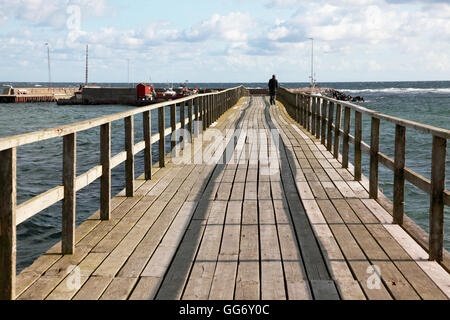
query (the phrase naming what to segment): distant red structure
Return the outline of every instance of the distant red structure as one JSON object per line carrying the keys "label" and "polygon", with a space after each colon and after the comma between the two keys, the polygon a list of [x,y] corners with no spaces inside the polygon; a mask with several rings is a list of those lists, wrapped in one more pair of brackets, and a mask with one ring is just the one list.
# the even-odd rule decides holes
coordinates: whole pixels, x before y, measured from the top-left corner
{"label": "distant red structure", "polygon": [[145,83],[141,83],[137,85],[137,96],[138,100],[153,100],[154,96],[153,98],[154,87],[149,84]]}

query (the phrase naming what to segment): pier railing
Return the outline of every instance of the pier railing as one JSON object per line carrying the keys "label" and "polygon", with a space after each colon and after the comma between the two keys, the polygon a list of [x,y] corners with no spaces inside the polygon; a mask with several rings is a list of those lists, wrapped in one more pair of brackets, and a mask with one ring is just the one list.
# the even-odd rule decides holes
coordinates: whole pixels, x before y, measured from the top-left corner
{"label": "pier railing", "polygon": [[[354,145],[354,156],[353,163],[355,180],[361,181],[362,175],[362,153],[367,153],[370,157],[369,194],[371,199],[378,199],[379,193],[379,180],[378,175],[380,163],[392,171],[394,175],[393,198],[393,222],[400,225],[404,225],[405,180],[409,182],[430,196],[430,206],[428,250],[430,261],[442,261],[444,252],[443,246],[444,240],[444,206],[450,206],[450,194],[445,185],[446,161],[446,153],[447,141],[450,137],[450,131],[443,129],[383,114],[354,104],[318,95],[292,92],[285,88],[281,88],[279,92],[279,98],[284,104],[290,116],[305,128],[325,145],[328,151],[332,152],[335,158],[339,159],[342,144],[342,168],[349,168],[350,143]],[[406,129],[431,135],[433,140],[432,147],[431,180],[428,179],[408,168],[405,163],[406,151]],[[395,125],[395,155],[393,159],[380,152],[380,121],[385,121]],[[362,140],[362,114],[369,116],[371,120],[371,131],[370,146]],[[354,137],[351,133],[352,113],[354,122],[353,127]]]}
{"label": "pier railing", "polygon": [[[143,151],[145,164],[145,179],[152,179],[152,144],[159,142],[159,166],[164,168],[166,161],[165,137],[181,128],[193,132],[194,119],[203,125],[199,130],[205,130],[242,97],[248,95],[248,90],[242,86],[219,92],[192,96],[176,100],[134,109],[120,113],[69,125],[0,139],[0,299],[15,299],[16,263],[16,227],[20,224],[59,201],[63,201],[62,212],[62,254],[73,254],[75,250],[76,193],[100,178],[100,220],[109,220],[111,212],[111,170],[125,161],[126,197],[132,197],[134,193],[135,163],[134,156]],[[62,185],[47,191],[17,206],[17,196],[16,191],[17,179],[16,175],[17,147],[58,137],[63,138],[62,165],[63,181]],[[77,133],[97,127],[100,129],[100,158],[99,165],[77,177]],[[115,156],[111,156],[111,122],[125,120],[125,150]],[[134,117],[142,114],[144,139],[135,145],[134,132]],[[151,110],[158,110],[158,134],[152,135],[151,128]],[[165,107],[170,107],[170,128],[165,127]],[[177,122],[177,105],[178,109],[180,122]],[[171,149],[177,144],[172,139]],[[185,115],[186,105],[188,111]]]}

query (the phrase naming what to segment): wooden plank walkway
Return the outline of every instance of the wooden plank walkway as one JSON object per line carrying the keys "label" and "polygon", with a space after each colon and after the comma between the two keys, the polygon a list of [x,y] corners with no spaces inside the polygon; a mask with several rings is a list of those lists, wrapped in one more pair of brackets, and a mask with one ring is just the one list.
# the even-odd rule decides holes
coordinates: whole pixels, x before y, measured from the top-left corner
{"label": "wooden plank walkway", "polygon": [[[428,261],[428,255],[402,228],[392,223],[392,217],[374,200],[369,199],[367,180],[355,182],[350,170],[342,169],[340,165],[319,141],[304,130],[288,116],[282,105],[269,106],[267,97],[252,97],[241,100],[237,106],[227,111],[204,135],[222,132],[221,139],[199,146],[186,146],[194,153],[225,159],[224,163],[198,162],[191,164],[175,164],[174,160],[164,168],[157,169],[152,180],[137,179],[135,198],[126,198],[121,194],[112,200],[112,220],[100,221],[98,212],[76,229],[76,254],[61,256],[59,243],[21,273],[17,280],[18,299],[89,300],[146,300],[150,299],[165,300],[286,300],[445,299],[450,299],[450,276],[438,263]],[[235,135],[226,135],[227,130],[235,130]]]}

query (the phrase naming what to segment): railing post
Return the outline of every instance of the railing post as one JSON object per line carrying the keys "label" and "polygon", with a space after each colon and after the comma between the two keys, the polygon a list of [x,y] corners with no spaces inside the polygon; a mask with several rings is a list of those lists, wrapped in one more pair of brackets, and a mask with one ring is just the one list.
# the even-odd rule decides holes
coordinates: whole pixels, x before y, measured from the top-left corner
{"label": "railing post", "polygon": [[431,184],[430,209],[430,228],[429,259],[432,261],[443,261],[444,228],[444,203],[443,198],[445,187],[446,150],[447,144],[447,140],[433,135],[432,163]]}
{"label": "railing post", "polygon": [[336,115],[334,141],[334,156],[337,160],[339,158],[340,148],[340,132],[341,126],[342,112],[342,108],[341,104],[337,104],[336,107]]}
{"label": "railing post", "polygon": [[316,100],[316,112],[315,110],[316,116],[315,114],[316,121],[315,119],[316,125],[316,138],[319,139],[320,139],[320,110],[321,98],[315,98]]}
{"label": "railing post", "polygon": [[2,187],[0,194],[0,300],[11,300],[15,299],[16,291],[16,212],[17,190],[17,176],[16,172],[17,152],[16,148],[0,151],[0,184]]}
{"label": "railing post", "polygon": [[314,137],[316,133],[316,110],[317,98],[313,97],[312,96],[311,111],[311,133]]}
{"label": "railing post", "polygon": [[332,148],[332,127],[334,119],[334,103],[332,102],[330,102],[328,108],[328,112],[327,131],[327,150],[331,152]]}
{"label": "railing post", "polygon": [[328,100],[326,100],[324,99],[322,104],[321,115],[321,123],[322,121],[321,128],[321,144],[326,145],[326,140],[327,118],[327,112]]}
{"label": "railing post", "polygon": [[100,183],[100,219],[104,221],[110,220],[111,210],[111,123],[106,123],[100,127],[100,162],[102,166],[102,175]]}
{"label": "railing post", "polygon": [[295,94],[295,120],[300,123],[300,116],[299,99],[299,95],[297,94]]}
{"label": "railing post", "polygon": [[304,122],[304,118],[303,105],[303,95],[301,94],[299,94],[299,124],[303,126]]}
{"label": "railing post", "polygon": [[134,195],[134,136],[134,120],[133,116],[125,117],[125,147],[127,155],[127,159],[125,164],[126,190],[126,197],[133,197]]}
{"label": "railing post", "polygon": [[[201,120],[201,108],[199,114],[199,107],[200,99],[202,99],[198,97],[194,99],[194,108],[195,120],[197,124],[199,124]],[[194,127],[194,132],[196,138],[199,134],[200,129],[198,125]]]}
{"label": "railing post", "polygon": [[75,253],[75,227],[76,205],[76,191],[75,187],[76,179],[76,139],[77,133],[73,133],[63,137],[63,175],[64,197],[62,208],[62,255],[70,255]]}
{"label": "railing post", "polygon": [[203,96],[201,100],[201,110],[203,130],[204,132],[207,128],[207,96]]}
{"label": "railing post", "polygon": [[362,136],[362,113],[358,111],[355,111],[355,133],[354,156],[354,173],[355,181],[361,181],[362,175],[362,152],[361,148]]}
{"label": "railing post", "polygon": [[349,152],[350,148],[349,141],[350,130],[351,118],[351,110],[349,107],[345,107],[344,112],[344,130],[343,143],[343,147],[342,158],[343,156],[342,163],[342,167],[347,169],[349,164]]}
{"label": "railing post", "polygon": [[177,106],[176,104],[172,104],[170,108],[170,112],[171,130],[171,150],[173,150],[175,148],[176,144],[176,139],[174,139],[173,135],[176,135],[176,110]]}
{"label": "railing post", "polygon": [[406,128],[400,125],[396,125],[395,144],[394,174],[394,182],[393,211],[394,223],[401,225],[403,224],[404,210],[404,203],[405,181],[404,173],[405,163],[406,139]]}
{"label": "railing post", "polygon": [[[183,101],[180,105],[180,116],[181,128],[182,132],[186,127],[185,118],[185,109],[186,103],[184,102]],[[185,145],[185,139],[184,134],[181,134],[180,136],[181,148],[184,149]]]}
{"label": "railing post", "polygon": [[369,195],[371,199],[378,199],[378,176],[379,166],[378,162],[379,150],[379,139],[380,121],[378,118],[372,117],[371,126],[371,138],[370,161],[370,168],[369,191]]}
{"label": "railing post", "polygon": [[311,112],[313,103],[313,99],[310,95],[309,97],[308,104],[307,109],[308,107],[307,116],[307,131],[311,132],[311,120],[312,122],[311,115],[312,114]]}
{"label": "railing post", "polygon": [[191,138],[191,142],[192,142],[193,132],[193,116],[192,111],[193,103],[193,99],[192,99],[188,101],[188,119],[189,117],[188,130]]}
{"label": "railing post", "polygon": [[159,164],[160,168],[166,167],[165,166],[165,110],[165,106],[158,108],[158,116],[159,136]]}
{"label": "railing post", "polygon": [[147,111],[143,113],[143,125],[145,145],[144,155],[145,169],[144,167],[145,173],[145,179],[147,180],[151,180],[152,178],[152,145],[151,138],[152,134],[151,127],[151,111]]}

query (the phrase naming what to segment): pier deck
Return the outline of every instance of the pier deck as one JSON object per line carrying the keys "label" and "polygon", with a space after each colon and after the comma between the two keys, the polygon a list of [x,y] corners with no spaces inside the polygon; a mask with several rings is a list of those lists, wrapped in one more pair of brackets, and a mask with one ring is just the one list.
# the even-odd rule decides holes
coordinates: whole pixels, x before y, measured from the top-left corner
{"label": "pier deck", "polygon": [[[255,300],[404,299],[450,299],[450,274],[437,262],[428,260],[428,253],[397,224],[393,224],[391,215],[375,200],[369,198],[369,180],[355,181],[351,168],[345,170],[321,142],[300,126],[288,115],[283,105],[269,106],[267,97],[245,97],[237,106],[226,111],[212,127],[204,132],[204,136],[213,130],[242,129],[235,140],[223,135],[224,144],[203,144],[203,154],[222,155],[225,151],[224,146],[232,144],[234,163],[229,156],[226,163],[175,164],[173,160],[153,173],[152,180],[136,179],[134,197],[125,197],[124,193],[112,199],[112,212],[110,221],[101,221],[99,211],[75,230],[76,250],[74,255],[62,255],[59,243],[18,275],[16,293],[18,299],[84,299],[122,299]],[[258,139],[251,135],[247,132],[258,132]],[[281,142],[274,143],[278,134]],[[194,152],[200,152],[193,143]]]}

